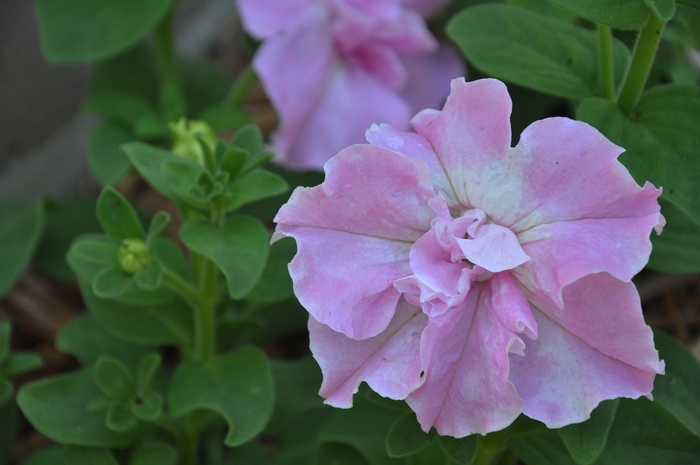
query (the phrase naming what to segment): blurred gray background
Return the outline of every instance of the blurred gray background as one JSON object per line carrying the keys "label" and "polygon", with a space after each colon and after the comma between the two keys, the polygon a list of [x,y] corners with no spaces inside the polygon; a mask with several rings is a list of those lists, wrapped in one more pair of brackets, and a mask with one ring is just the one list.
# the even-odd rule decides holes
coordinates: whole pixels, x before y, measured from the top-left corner
{"label": "blurred gray background", "polygon": [[[94,116],[80,113],[80,107],[89,87],[91,69],[89,65],[60,65],[47,63],[42,56],[32,0],[0,0],[0,197],[35,199],[44,196],[63,198],[82,194],[94,189],[94,182],[88,171],[86,159],[89,134],[99,120]],[[205,55],[217,32],[234,12],[235,4],[234,0],[183,0],[177,8],[175,22],[176,45],[179,52],[188,55],[200,56]]]}

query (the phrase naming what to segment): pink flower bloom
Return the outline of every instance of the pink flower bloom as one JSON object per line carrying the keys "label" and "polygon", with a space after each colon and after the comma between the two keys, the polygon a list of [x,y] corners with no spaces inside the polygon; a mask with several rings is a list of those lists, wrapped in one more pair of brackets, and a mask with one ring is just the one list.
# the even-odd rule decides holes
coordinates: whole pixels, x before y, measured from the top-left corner
{"label": "pink flower bloom", "polygon": [[425,110],[411,120],[415,133],[404,132],[386,125],[374,126],[366,133],[371,145],[356,145],[342,151],[325,165],[326,181],[315,188],[297,188],[277,216],[276,238],[289,235],[297,240],[298,253],[289,267],[299,301],[310,311],[311,349],[325,376],[320,393],[330,405],[348,408],[362,380],[384,397],[407,400],[425,431],[435,426],[439,434],[459,437],[503,429],[522,412],[553,428],[584,421],[600,401],[620,397],[636,398],[651,393],[655,376],[665,369],[653,344],[652,331],[643,321],[639,297],[631,279],[645,265],[651,250],[649,236],[653,227],[659,232],[664,223],[657,201],[660,191],[647,182],[641,189],[617,159],[622,150],[587,124],[565,118],[550,118],[530,124],[512,149],[509,119],[512,104],[503,83],[489,79],[469,83],[456,79],[443,111]]}
{"label": "pink flower bloom", "polygon": [[253,65],[279,115],[280,125],[273,137],[278,162],[292,169],[321,169],[325,162],[342,148],[364,141],[364,131],[374,122],[387,122],[397,128],[408,129],[408,122],[412,114],[421,109],[440,105],[449,92],[448,81],[464,74],[463,63],[451,49],[439,48],[419,13],[430,13],[446,1],[439,0],[238,0],[244,26],[256,38],[265,39],[253,61]]}

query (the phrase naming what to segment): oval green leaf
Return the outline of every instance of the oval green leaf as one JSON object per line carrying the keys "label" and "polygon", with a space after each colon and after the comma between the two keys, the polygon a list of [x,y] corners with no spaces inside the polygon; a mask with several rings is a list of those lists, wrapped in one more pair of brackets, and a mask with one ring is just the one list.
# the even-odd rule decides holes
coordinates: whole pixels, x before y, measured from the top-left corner
{"label": "oval green leaf", "polygon": [[259,349],[247,347],[228,354],[211,359],[205,362],[185,362],[177,369],[170,383],[168,393],[168,402],[173,416],[178,417],[197,409],[207,409],[219,412],[228,424],[229,430],[224,443],[230,447],[240,446],[262,431],[272,413],[274,394],[269,362],[266,357]]}
{"label": "oval green leaf", "polygon": [[112,187],[108,186],[103,189],[97,201],[97,217],[101,225],[107,234],[118,246],[122,246],[122,241],[126,239],[142,239],[144,236],[143,230],[135,211],[128,201]]}
{"label": "oval green leaf", "polygon": [[618,405],[618,400],[604,401],[592,412],[589,420],[581,423],[569,425],[559,429],[559,433],[568,450],[577,463],[581,465],[591,465],[598,457],[604,448],[607,441],[608,435],[616,414]]}
{"label": "oval green leaf", "polygon": [[[595,32],[511,5],[482,5],[466,9],[454,17],[447,26],[447,33],[460,47],[470,63],[489,75],[548,94],[574,99],[580,99],[595,95],[598,88],[598,40]],[[614,75],[621,79],[629,61],[629,51],[620,41],[613,40]]]}
{"label": "oval green leaf", "polygon": [[260,221],[252,217],[241,215],[235,215],[221,229],[204,220],[190,220],[183,224],[180,230],[180,237],[188,248],[212,260],[221,270],[227,279],[229,292],[233,299],[240,299],[246,296],[253,288],[261,276],[265,266],[269,250],[269,235]]}
{"label": "oval green leaf", "polygon": [[93,61],[109,57],[139,41],[170,9],[173,0],[35,0],[35,8],[43,50],[47,60],[55,62],[80,62]]}
{"label": "oval green leaf", "polygon": [[0,296],[10,289],[28,265],[35,249],[39,242],[44,226],[44,214],[40,203],[33,203],[21,201],[3,200],[0,203],[0,265]]}
{"label": "oval green leaf", "polygon": [[386,444],[387,454],[391,457],[398,458],[417,453],[431,444],[437,435],[433,428],[429,433],[425,433],[418,422],[415,413],[409,412],[397,420],[391,427],[386,437]]}
{"label": "oval green leaf", "polygon": [[642,28],[645,24],[648,18],[648,10],[643,0],[588,0],[584,1],[576,0],[549,0],[580,16],[591,21],[608,25],[618,29],[629,30]]}

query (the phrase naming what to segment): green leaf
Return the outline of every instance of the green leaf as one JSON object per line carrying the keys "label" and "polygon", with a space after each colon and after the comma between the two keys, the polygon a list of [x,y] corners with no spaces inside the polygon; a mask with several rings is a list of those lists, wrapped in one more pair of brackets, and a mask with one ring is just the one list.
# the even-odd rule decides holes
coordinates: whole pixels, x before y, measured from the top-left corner
{"label": "green leaf", "polygon": [[[113,297],[105,302],[118,301],[127,304],[146,306],[178,302],[184,302],[175,292],[163,286],[154,291],[145,291],[134,284],[133,279],[124,273],[118,265],[108,265],[92,262],[81,255],[91,250],[99,251],[98,242],[107,243],[114,247],[105,236],[89,236],[89,244],[83,244],[84,240],[79,240],[69,251],[67,258],[68,263],[78,276],[84,298],[90,300],[83,285],[89,285],[90,289],[89,296],[96,296],[93,283],[98,275],[104,271],[106,267],[117,267],[117,270],[99,278],[106,281],[99,283],[101,291]],[[163,253],[163,245],[157,245],[154,249],[159,261],[169,266],[165,261],[174,261],[179,262],[181,257],[174,256],[170,253]],[[159,238],[155,243],[158,244],[167,240]],[[124,290],[120,287],[108,287],[110,283],[116,286],[123,286]],[[100,261],[107,259],[105,246],[105,257],[100,257]],[[77,248],[80,253],[75,253]],[[117,273],[123,273],[122,277]]]}
{"label": "green leaf", "polygon": [[171,190],[176,193],[177,198],[186,201],[191,201],[192,197],[190,193],[191,188],[196,185],[199,178],[202,174],[206,173],[205,167],[192,161],[183,158],[173,157],[173,158],[165,160],[161,166],[162,174],[169,184]]}
{"label": "green leaf", "polygon": [[100,61],[93,67],[89,98],[100,94],[109,93],[125,94],[137,97],[148,102],[151,108],[156,108],[158,102],[157,97],[160,83],[156,70],[156,64],[149,41],[145,40],[135,46],[109,59]]}
{"label": "green leaf", "polygon": [[134,284],[132,278],[127,274],[118,266],[110,266],[102,270],[96,275],[92,284],[95,295],[102,298],[114,298],[122,295],[131,290]]}
{"label": "green leaf", "polygon": [[[112,124],[118,124],[127,127],[132,133],[138,127],[144,124],[143,121],[161,121],[153,104],[146,98],[118,91],[104,91],[102,92],[92,93],[83,105],[83,110],[87,112],[93,112],[101,115],[109,119]],[[165,123],[161,122],[160,124],[167,130]],[[131,142],[134,138],[133,136],[128,140],[124,142]]]}
{"label": "green leaf", "polygon": [[148,183],[155,189],[163,194],[167,197],[173,200],[182,202],[182,196],[180,192],[173,188],[170,184],[170,180],[166,177],[161,168],[164,163],[169,160],[180,160],[170,152],[165,150],[156,148],[146,144],[138,142],[133,142],[122,146],[124,150],[135,168]]}
{"label": "green leaf", "polygon": [[[96,216],[96,198],[71,200],[58,203],[48,202],[45,209],[46,221],[45,230],[34,257],[34,262],[43,272],[56,279],[66,280],[75,278],[74,274],[67,264],[65,258],[67,252],[71,244],[76,237],[83,234],[101,232],[102,230]],[[116,250],[113,258],[116,260]]]}
{"label": "green leaf", "polygon": [[102,190],[97,202],[97,217],[101,225],[106,233],[119,247],[124,239],[140,239],[145,237],[142,228],[135,211],[128,201],[112,187],[108,186]]}
{"label": "green leaf", "polygon": [[92,133],[89,144],[88,162],[91,170],[96,179],[103,185],[114,184],[118,182],[127,175],[132,167],[127,157],[120,147],[124,144],[134,140],[134,136],[129,132],[118,125],[110,122],[104,122]]}
{"label": "green leaf", "polygon": [[31,203],[22,201],[0,200],[0,207],[0,261],[0,296],[4,295],[12,286],[28,265],[34,251],[39,242],[44,226],[44,214],[40,203]]}
{"label": "green leaf", "polygon": [[178,63],[182,88],[189,115],[195,115],[207,108],[224,100],[231,86],[231,81],[227,74],[209,61],[190,59],[192,58],[185,58]]}
{"label": "green leaf", "polygon": [[190,220],[184,223],[180,231],[180,237],[188,248],[210,259],[220,268],[227,279],[230,294],[233,299],[240,299],[246,296],[253,288],[262,274],[266,262],[269,249],[269,236],[262,223],[251,217],[240,215],[235,215],[220,229],[203,220]]}
{"label": "green leaf", "polygon": [[360,452],[370,465],[387,465],[401,463],[400,461],[387,456],[385,438],[390,428],[401,415],[400,412],[380,408],[364,400],[359,394],[354,400],[354,405],[352,409],[334,411],[333,415],[323,427],[319,433],[319,439],[323,442],[332,442],[350,445]]}
{"label": "green leaf", "polygon": [[[14,392],[13,386],[11,382],[3,379],[4,380],[0,380],[0,410],[4,405],[12,400]],[[1,375],[5,373],[0,372]]]}
{"label": "green leaf", "polygon": [[0,322],[0,366],[9,356],[10,352],[11,330],[11,326],[9,322]]}
{"label": "green leaf", "polygon": [[646,24],[648,16],[648,10],[643,0],[618,0],[614,1],[606,0],[589,0],[585,1],[575,0],[549,0],[559,5],[591,21],[608,25],[618,29],[628,30],[641,28]]}
{"label": "green leaf", "polygon": [[476,435],[473,435],[462,438],[455,438],[448,436],[438,436],[438,443],[447,456],[460,465],[469,465],[473,463],[477,455],[478,439]]}
{"label": "green leaf", "polygon": [[173,416],[178,417],[197,409],[211,409],[222,415],[228,424],[229,430],[224,443],[230,447],[242,445],[263,430],[272,413],[274,394],[269,363],[266,357],[259,349],[249,347],[202,362],[186,362],[179,366],[169,385],[168,402]]}
{"label": "green leaf", "polygon": [[228,148],[223,154],[220,161],[220,169],[228,173],[229,175],[229,179],[235,179],[249,157],[249,154],[245,150],[233,147],[235,148]]}
{"label": "green leaf", "polygon": [[136,397],[136,393],[132,377],[126,367],[119,361],[110,357],[105,356],[101,356],[97,361],[94,368],[95,378],[100,389],[108,399],[117,400],[130,400]]}
{"label": "green leaf", "polygon": [[294,295],[292,281],[287,268],[297,251],[295,241],[289,238],[285,238],[276,242],[270,246],[270,250],[269,257],[261,278],[253,289],[247,296],[247,300],[255,302],[275,302],[290,298]]}
{"label": "green leaf", "polygon": [[618,404],[618,400],[611,400],[600,403],[592,413],[590,419],[582,423],[569,425],[559,429],[558,431],[562,439],[568,450],[577,463],[583,465],[591,465],[600,455],[606,444],[609,432],[616,415]]}
{"label": "green leaf", "polygon": [[148,391],[150,389],[153,378],[161,364],[161,357],[157,354],[151,353],[141,359],[137,369],[136,382],[138,397],[143,397]]}
{"label": "green leaf", "polygon": [[664,333],[657,331],[655,335],[655,344],[662,358],[666,364],[666,374],[662,376],[656,376],[653,393],[655,402],[662,405],[673,415],[691,432],[700,437],[700,392],[697,388],[700,384],[700,365],[695,357],[675,339]]}
{"label": "green leaf", "polygon": [[159,211],[152,219],[147,232],[146,237],[146,245],[150,248],[152,243],[155,238],[159,236],[169,223],[171,219],[169,214],[164,211]]}
{"label": "green leaf", "polygon": [[289,186],[283,178],[273,173],[262,170],[255,170],[237,179],[231,184],[229,188],[233,196],[232,200],[226,204],[226,209],[229,211],[235,210],[248,203],[282,194],[288,190]]}
{"label": "green leaf", "polygon": [[161,417],[163,410],[163,397],[157,392],[152,391],[139,398],[140,402],[135,402],[131,404],[131,411],[135,417],[144,421],[148,421],[152,422],[156,421]]}
{"label": "green leaf", "polygon": [[35,0],[35,8],[44,54],[50,62],[77,62],[94,61],[114,55],[139,41],[170,9],[173,0]]}
{"label": "green leaf", "polygon": [[[581,99],[595,94],[598,87],[598,40],[595,32],[510,5],[480,5],[465,10],[454,17],[447,26],[448,35],[459,45],[469,62],[487,74],[545,93],[572,99]],[[629,51],[621,42],[613,40],[613,52],[615,76],[622,77],[630,57]]]}
{"label": "green leaf", "polygon": [[64,461],[65,465],[120,465],[109,450],[87,447],[80,447],[70,446],[65,449],[64,454]]}
{"label": "green leaf", "polygon": [[315,465],[329,464],[338,465],[369,465],[369,463],[356,449],[344,444],[327,443],[321,445]]}
{"label": "green leaf", "polygon": [[91,370],[83,370],[25,384],[19,391],[17,401],[22,412],[36,429],[54,441],[65,444],[99,447],[110,447],[119,448],[128,447],[137,441],[144,432],[139,428],[125,433],[117,433],[105,427],[105,411],[87,411],[87,404],[101,395]]}
{"label": "green leaf", "polygon": [[44,448],[35,453],[34,453],[21,463],[21,465],[66,465],[63,459],[64,447],[53,446],[51,447]]}
{"label": "green leaf", "polygon": [[633,114],[633,121],[628,120],[611,101],[600,99],[587,99],[582,102],[577,112],[577,118],[594,126],[613,142],[627,150],[619,158],[639,184],[649,181],[658,187],[663,187],[662,198],[678,207],[694,221],[700,224],[700,185],[695,176],[700,170],[700,135],[697,130],[700,125],[700,89],[679,85],[665,85],[656,87],[643,94]]}
{"label": "green leaf", "polygon": [[262,134],[259,127],[256,125],[250,124],[239,129],[234,136],[230,143],[230,147],[238,148],[247,151],[252,156],[253,156],[259,153],[262,147],[263,141]]}
{"label": "green leaf", "polygon": [[107,411],[107,416],[105,422],[106,426],[110,429],[117,432],[125,432],[135,428],[138,424],[138,419],[131,410],[130,405],[125,402],[121,402],[115,401],[110,404]]}
{"label": "green leaf", "polygon": [[576,18],[576,16],[570,12],[552,3],[548,0],[507,0],[507,3],[547,16],[566,22],[573,22]]}
{"label": "green leaf", "polygon": [[12,378],[25,373],[39,369],[42,365],[42,360],[39,354],[18,352],[11,355],[7,361],[3,369],[5,375]]}
{"label": "green leaf", "polygon": [[69,253],[77,259],[93,264],[106,266],[117,265],[118,248],[106,235],[100,234],[91,234],[77,239],[69,249]]}
{"label": "green leaf", "polygon": [[102,327],[91,314],[84,314],[76,318],[61,328],[56,340],[56,346],[60,351],[68,353],[76,357],[84,367],[94,364],[100,356],[108,356],[119,360],[131,369],[135,368],[141,359],[149,352],[150,348],[126,342],[116,337]]}
{"label": "green leaf", "polygon": [[8,462],[9,456],[15,441],[17,424],[17,410],[14,402],[0,402],[0,463],[4,464]]}
{"label": "green leaf", "polygon": [[672,19],[675,13],[675,0],[644,0],[644,2],[649,8],[661,21],[666,22]]}
{"label": "green leaf", "polygon": [[697,9],[700,9],[700,0],[677,0],[677,2]]}
{"label": "green leaf", "polygon": [[145,290],[150,291],[156,290],[160,287],[163,270],[162,266],[158,261],[151,259],[144,268],[133,275],[133,282],[139,287]]}
{"label": "green leaf", "polygon": [[693,221],[682,211],[664,199],[660,199],[661,211],[667,222],[661,235],[651,234],[651,240],[653,248],[647,267],[667,273],[695,273],[700,272],[700,224]]}
{"label": "green leaf", "polygon": [[218,132],[234,130],[252,122],[252,118],[243,108],[235,107],[228,103],[216,104],[204,109],[203,111],[196,115],[196,119],[206,122],[214,131]]}
{"label": "green leaf", "polygon": [[271,362],[272,372],[276,396],[273,415],[266,429],[266,434],[279,434],[294,424],[295,420],[302,412],[323,406],[323,399],[317,394],[322,381],[322,375],[317,363],[310,355],[297,361],[290,362],[275,360]]}
{"label": "green leaf", "polygon": [[436,432],[433,428],[429,433],[425,433],[418,422],[415,413],[409,412],[400,418],[391,426],[386,437],[386,449],[389,456],[396,458],[414,454],[429,446],[434,440],[436,436]]}
{"label": "green leaf", "polygon": [[176,448],[164,443],[151,443],[142,445],[132,451],[129,457],[128,465],[177,465],[178,454]]}

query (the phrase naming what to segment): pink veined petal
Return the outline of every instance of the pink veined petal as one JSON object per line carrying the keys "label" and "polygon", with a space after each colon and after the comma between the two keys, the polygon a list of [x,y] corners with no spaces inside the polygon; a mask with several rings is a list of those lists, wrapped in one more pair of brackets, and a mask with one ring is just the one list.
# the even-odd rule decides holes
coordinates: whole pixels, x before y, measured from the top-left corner
{"label": "pink veined petal", "polygon": [[421,383],[420,336],[428,322],[428,318],[420,309],[400,300],[393,319],[387,328],[377,336],[359,341],[345,336],[316,321],[312,316],[309,320],[310,346],[314,357],[320,365],[324,378],[319,394],[326,399],[324,403],[341,408],[348,408],[352,406],[352,396],[356,393],[361,382],[365,381],[378,394],[396,400],[404,399]]}
{"label": "pink veined petal", "polygon": [[414,125],[417,131],[429,141],[433,149],[433,157],[438,157],[439,164],[434,160],[426,161],[431,167],[440,166],[440,170],[434,174],[437,186],[447,192],[454,192],[454,196],[464,208],[479,207],[491,213],[471,196],[483,189],[484,178],[492,180],[501,176],[498,167],[499,162],[509,150],[511,134],[509,118],[512,106],[506,87],[502,82],[494,79],[484,79],[467,83],[462,79],[454,79],[451,83],[451,92],[443,109],[429,124],[420,124]]}
{"label": "pink veined petal", "polygon": [[281,159],[291,156],[289,152],[308,123],[330,84],[336,59],[330,28],[327,22],[313,22],[305,22],[304,26],[292,32],[286,32],[275,35],[264,42],[254,57],[253,66],[279,115],[280,125],[275,135],[276,148]]}
{"label": "pink veined petal", "polygon": [[616,159],[624,150],[608,140],[596,129],[585,123],[565,118],[556,117],[533,122],[522,134],[519,143],[502,162],[508,183],[517,187],[518,195],[512,198],[508,192],[497,190],[497,180],[486,185],[475,202],[498,222],[517,233],[541,224],[590,218],[636,217],[659,213],[657,199],[661,192],[648,183],[642,189],[634,180],[627,169]]}
{"label": "pink veined petal", "polygon": [[326,181],[315,188],[297,188],[276,216],[277,232],[297,239],[298,252],[289,267],[297,298],[316,320],[353,339],[365,339],[381,333],[390,322],[400,295],[392,281],[410,275],[409,250],[413,243],[429,229],[434,212],[426,203],[435,195],[431,188],[428,168],[421,162],[382,148],[358,145],[345,149],[326,164]]}
{"label": "pink veined petal", "polygon": [[[455,194],[445,176],[444,171],[428,140],[420,134],[405,132],[383,123],[379,125],[373,124],[366,132],[366,139],[373,145],[386,148],[426,162],[430,168],[435,188],[443,197],[451,208],[459,208],[460,206]],[[425,110],[415,117],[423,115],[425,120],[440,113],[433,110]]]}
{"label": "pink veined petal", "polygon": [[[493,284],[489,281],[473,285],[463,305],[450,309],[440,316],[432,318],[421,339],[421,355],[425,372],[424,383],[406,398],[409,405],[416,413],[423,430],[427,431],[434,426],[439,434],[461,437],[476,433],[484,434],[507,427],[522,411],[523,403],[509,379],[509,352],[521,353],[524,344],[518,336],[501,323],[501,319],[508,317],[508,312],[494,308]],[[508,327],[518,326],[517,321],[527,321],[526,317],[518,316],[515,322],[508,322]],[[518,313],[529,312],[529,307],[519,309]]]}
{"label": "pink veined petal", "polygon": [[458,243],[466,258],[473,263],[480,266],[489,271],[496,273],[514,268],[531,259],[522,249],[515,234],[509,229],[491,222],[490,224],[480,225],[476,230],[474,239],[457,239]]}
{"label": "pink veined petal", "polygon": [[279,160],[281,164],[294,169],[320,169],[327,160],[344,148],[363,141],[366,128],[379,121],[386,121],[393,125],[402,127],[407,125],[409,110],[408,105],[400,99],[394,91],[357,66],[338,66],[335,71],[329,86],[300,131],[296,132],[281,130],[274,139],[277,144],[295,138],[286,157]]}
{"label": "pink veined petal", "polygon": [[650,213],[645,216],[607,217],[565,221],[539,225],[518,235],[524,250],[532,259],[514,271],[527,286],[541,291],[560,306],[563,304],[561,292],[563,287],[589,274],[606,272],[623,281],[628,281],[645,266],[651,251],[650,232],[659,222],[658,203],[654,209],[651,202],[656,202],[657,191],[651,188],[646,190]]}
{"label": "pink veined petal", "polygon": [[438,50],[432,53],[424,53],[404,54],[400,57],[407,72],[408,79],[402,88],[400,94],[411,107],[413,114],[428,108],[434,109],[441,108],[450,92],[450,80],[466,75],[464,61],[456,51],[450,45],[442,44]]}
{"label": "pink veined petal", "polygon": [[664,365],[654,347],[651,329],[643,321],[639,297],[633,284],[620,281],[605,273],[585,277],[564,288],[564,308],[560,309],[549,302],[528,293],[539,328],[538,340],[526,342],[525,357],[511,357],[511,381],[515,384],[518,394],[525,402],[524,413],[554,428],[586,420],[600,401],[620,397],[637,398],[651,392],[655,375],[663,373]]}
{"label": "pink veined petal", "polygon": [[323,12],[328,9],[324,5],[324,0],[238,0],[238,6],[244,27],[250,34],[259,39],[265,38],[286,29],[292,28],[304,21],[304,17],[310,14],[315,15]]}

